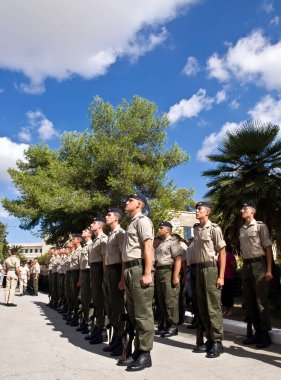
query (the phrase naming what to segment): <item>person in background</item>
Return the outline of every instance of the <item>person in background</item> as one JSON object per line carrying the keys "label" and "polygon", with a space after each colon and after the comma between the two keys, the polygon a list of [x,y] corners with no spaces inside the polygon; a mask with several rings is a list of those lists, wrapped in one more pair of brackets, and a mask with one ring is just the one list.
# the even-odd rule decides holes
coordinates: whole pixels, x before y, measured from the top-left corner
{"label": "person in background", "polygon": [[21,279],[21,277],[19,269],[20,265],[20,261],[18,257],[16,256],[17,252],[17,248],[11,248],[11,256],[7,258],[4,262],[3,268],[4,268],[6,275],[6,281],[5,302],[6,306],[17,306],[17,305],[13,303],[14,296],[16,287],[17,285],[18,279]]}
{"label": "person in background", "polygon": [[35,258],[33,262],[33,264],[31,268],[32,281],[33,289],[33,296],[38,296],[38,283],[40,271],[40,266],[38,262],[38,258]]}
{"label": "person in background", "polygon": [[27,264],[26,260],[23,260],[19,269],[19,270],[21,274],[21,278],[19,281],[19,286],[20,296],[26,295],[27,283],[30,276],[30,271]]}
{"label": "person in background", "polygon": [[[233,291],[235,274],[237,266],[235,257],[233,254],[233,250],[231,246],[226,246],[226,263],[224,281],[224,285],[222,289],[221,296],[221,298],[222,304],[224,308],[223,315],[226,316],[231,316],[232,314],[233,302]],[[218,268],[220,268],[220,255],[218,258]]]}

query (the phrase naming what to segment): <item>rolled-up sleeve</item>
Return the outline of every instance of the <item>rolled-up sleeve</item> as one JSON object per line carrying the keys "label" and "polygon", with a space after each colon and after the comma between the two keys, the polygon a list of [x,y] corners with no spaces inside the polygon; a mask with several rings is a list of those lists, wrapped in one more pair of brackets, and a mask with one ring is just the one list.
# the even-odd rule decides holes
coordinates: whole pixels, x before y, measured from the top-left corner
{"label": "rolled-up sleeve", "polygon": [[272,243],[269,237],[269,234],[267,226],[265,224],[261,224],[260,227],[260,235],[261,243],[264,249],[268,247],[268,246],[272,246]]}
{"label": "rolled-up sleeve", "polygon": [[152,224],[148,218],[139,218],[138,229],[139,237],[142,243],[144,243],[146,240],[151,239],[151,241],[154,237]]}
{"label": "rolled-up sleeve", "polygon": [[215,250],[216,252],[220,252],[222,248],[224,248],[226,246],[226,242],[224,240],[222,232],[220,227],[215,227],[213,231],[213,239]]}

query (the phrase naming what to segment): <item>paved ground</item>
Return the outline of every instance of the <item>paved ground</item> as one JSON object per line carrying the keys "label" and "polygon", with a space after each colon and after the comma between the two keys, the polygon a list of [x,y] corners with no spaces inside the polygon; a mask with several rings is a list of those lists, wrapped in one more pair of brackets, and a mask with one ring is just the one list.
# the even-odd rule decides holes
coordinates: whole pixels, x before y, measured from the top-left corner
{"label": "paved ground", "polygon": [[[176,337],[165,339],[156,337],[152,355],[153,367],[137,373],[127,373],[123,367],[116,366],[116,360],[102,351],[104,344],[97,346],[92,346],[73,328],[66,325],[62,319],[61,315],[45,306],[48,301],[46,294],[39,294],[39,297],[15,297],[16,308],[8,308],[0,304],[0,379],[37,380],[106,379],[164,379],[205,379],[209,380],[218,379],[236,380],[251,379],[279,379],[281,372],[281,345],[272,345],[265,351],[259,351],[240,345],[243,337],[227,334],[224,341],[225,351],[218,359],[207,359],[204,354],[191,353],[195,340],[194,334],[181,325],[180,334]],[[1,290],[0,301],[3,302],[3,290]]]}

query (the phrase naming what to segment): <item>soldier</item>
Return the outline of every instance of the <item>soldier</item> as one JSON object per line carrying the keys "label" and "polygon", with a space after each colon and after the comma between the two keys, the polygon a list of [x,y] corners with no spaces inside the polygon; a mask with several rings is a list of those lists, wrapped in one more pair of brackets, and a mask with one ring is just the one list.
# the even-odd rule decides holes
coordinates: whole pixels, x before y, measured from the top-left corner
{"label": "soldier", "polygon": [[[105,217],[98,216],[93,219],[91,226],[91,230],[94,235],[94,237],[89,254],[90,272],[91,283],[92,293],[92,298],[96,316],[96,327],[93,331],[90,341],[91,344],[99,344],[107,340],[107,334],[105,329],[104,300],[102,285],[103,281],[103,262],[105,254],[107,242],[108,237],[104,234],[103,229],[105,225]],[[89,339],[88,337],[85,338]]]}
{"label": "soldier", "polygon": [[[206,330],[207,341],[206,344],[207,358],[216,358],[222,353],[223,349],[222,341],[223,337],[223,325],[221,305],[221,289],[224,283],[224,276],[226,255],[225,250],[226,243],[223,238],[222,232],[219,226],[211,222],[209,218],[212,206],[207,202],[200,202],[196,204],[196,218],[201,222],[194,225],[194,248],[197,259],[196,278],[196,294],[199,310],[199,316]],[[221,258],[220,274],[218,274],[216,258],[217,253]]]}
{"label": "soldier", "polygon": [[19,269],[20,265],[20,261],[18,257],[16,257],[17,252],[17,248],[11,248],[11,256],[9,257],[4,261],[3,268],[5,270],[6,276],[5,303],[7,307],[16,306],[13,302],[16,286],[17,286],[18,279],[21,279],[21,277]]}
{"label": "soldier", "polygon": [[50,250],[50,254],[52,255],[50,259],[50,261],[48,267],[48,273],[49,291],[49,303],[46,305],[49,307],[53,306],[52,305],[52,269],[55,256],[54,255],[55,247],[52,247]]}
{"label": "soldier", "polygon": [[19,289],[20,287],[20,296],[24,296],[26,294],[27,284],[28,278],[30,274],[29,274],[30,272],[26,262],[26,260],[23,260],[19,269],[21,274],[21,278],[19,282],[20,284]]}
{"label": "soldier", "polygon": [[174,240],[171,235],[172,229],[172,224],[166,221],[161,223],[158,230],[162,239],[162,241],[156,250],[155,284],[157,291],[158,301],[161,312],[164,317],[164,330],[160,333],[161,337],[169,337],[178,334],[177,325],[179,318],[179,297],[180,283],[179,276],[181,268],[181,248],[179,245],[178,241]]}
{"label": "soldier", "polygon": [[35,258],[32,265],[31,270],[32,280],[33,292],[33,296],[38,296],[38,285],[40,270],[40,266],[37,258]]}
{"label": "soldier", "polygon": [[73,245],[74,249],[70,256],[70,305],[69,309],[71,313],[73,313],[71,317],[67,320],[67,324],[73,327],[77,327],[79,324],[79,316],[78,314],[79,306],[78,302],[80,289],[79,284],[80,262],[81,253],[82,249],[83,238],[81,234],[72,234],[72,238],[71,241]]}
{"label": "soldier", "polygon": [[70,288],[70,278],[71,274],[70,269],[71,254],[74,250],[74,246],[73,246],[72,242],[69,242],[66,249],[66,257],[64,265],[65,273],[65,303],[62,310],[63,315],[65,320],[70,320],[71,318],[71,314],[72,310],[69,308],[71,307],[70,300],[71,289]]}
{"label": "soldier", "polygon": [[58,249],[55,248],[53,251],[53,257],[51,261],[52,269],[52,292],[50,306],[52,308],[57,308],[59,299],[58,288],[58,277],[57,268],[60,259],[58,255]]}
{"label": "soldier", "polygon": [[130,215],[131,219],[126,231],[122,257],[124,264],[124,273],[127,310],[132,324],[136,330],[135,345],[135,350],[131,357],[124,361],[119,360],[118,365],[127,365],[127,371],[138,371],[151,366],[152,364],[150,352],[152,350],[154,334],[154,325],[152,303],[154,291],[153,268],[154,253],[153,246],[153,240],[154,236],[152,223],[150,219],[141,213],[147,204],[146,198],[142,193],[137,192],[128,196],[125,208],[126,212]]}
{"label": "soldier", "polygon": [[105,266],[103,285],[106,313],[108,317],[109,321],[113,328],[113,338],[109,345],[102,350],[106,352],[111,352],[111,356],[116,356],[121,355],[123,350],[122,337],[124,333],[124,322],[120,317],[125,311],[124,288],[124,280],[122,268],[122,252],[125,234],[125,231],[121,228],[120,223],[123,213],[119,208],[110,208],[105,218],[106,219],[106,223],[111,229],[108,239],[104,260]]}
{"label": "soldier", "polygon": [[82,313],[83,317],[80,326],[76,330],[86,335],[89,331],[88,327],[90,306],[91,302],[91,295],[90,276],[89,253],[91,248],[92,242],[92,233],[89,227],[82,231],[82,236],[85,242],[85,244],[81,252],[80,263],[80,267],[79,284],[81,287],[81,295]]}
{"label": "soldier", "polygon": [[245,223],[240,230],[240,244],[243,260],[243,270],[242,275],[244,299],[248,316],[252,322],[255,329],[255,333],[252,337],[245,339],[243,343],[247,345],[256,344],[256,348],[264,348],[270,345],[271,341],[268,333],[271,329],[270,317],[267,299],[268,293],[268,283],[272,278],[272,245],[267,227],[263,222],[256,221],[254,218],[256,210],[256,206],[252,203],[247,202],[242,205],[241,213],[242,217],[245,221]]}
{"label": "soldier", "polygon": [[59,313],[62,313],[65,303],[65,281],[66,273],[65,266],[67,258],[66,251],[67,251],[67,247],[65,246],[60,250],[61,256],[61,261],[59,271],[59,279],[60,299],[60,306]]}

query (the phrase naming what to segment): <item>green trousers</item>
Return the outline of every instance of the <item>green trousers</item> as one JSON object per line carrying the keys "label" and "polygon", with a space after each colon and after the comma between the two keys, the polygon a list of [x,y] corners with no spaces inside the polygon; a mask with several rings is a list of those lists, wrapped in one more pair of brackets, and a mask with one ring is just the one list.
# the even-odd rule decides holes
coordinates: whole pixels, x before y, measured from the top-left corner
{"label": "green trousers", "polygon": [[70,304],[70,296],[71,292],[70,283],[71,272],[70,271],[66,271],[65,280],[65,305],[67,308],[68,313],[71,313]]}
{"label": "green trousers", "polygon": [[59,275],[59,295],[60,301],[63,305],[65,301],[65,274],[61,273]]}
{"label": "green trousers", "polygon": [[268,305],[268,283],[265,278],[266,268],[266,262],[263,258],[262,261],[249,264],[244,263],[243,265],[242,278],[243,292],[246,309],[248,317],[250,318],[256,331],[266,332],[271,330],[270,315]]}
{"label": "green trousers", "polygon": [[58,273],[56,272],[54,273],[52,273],[52,292],[51,301],[53,304],[57,304],[59,299],[58,292]]}
{"label": "green trousers", "polygon": [[33,293],[34,295],[38,295],[38,278],[39,277],[35,278],[35,274],[32,274],[32,279]]}
{"label": "green trousers", "polygon": [[118,285],[121,278],[122,272],[122,264],[115,264],[106,266],[103,282],[103,287],[105,306],[106,313],[108,317],[109,321],[113,327],[114,331],[114,335],[117,337],[121,337],[124,332],[125,322],[120,320],[120,315],[125,313],[125,299],[124,290],[119,290]]}
{"label": "green trousers", "polygon": [[83,319],[86,323],[89,319],[89,315],[91,300],[91,295],[90,276],[90,269],[86,269],[81,271],[81,301],[82,307]]}
{"label": "green trousers", "polygon": [[95,311],[96,319],[96,325],[98,329],[103,329],[105,324],[105,317],[104,313],[105,309],[104,304],[104,298],[102,286],[103,282],[103,265],[102,261],[97,263],[91,263],[90,268],[90,274],[92,294],[92,298]]}
{"label": "green trousers", "polygon": [[170,325],[174,325],[178,324],[179,320],[179,298],[180,286],[173,287],[172,280],[173,270],[168,268],[166,269],[160,269],[156,267],[155,278],[155,285],[157,290],[158,302],[161,312],[164,317],[164,321]]}
{"label": "green trousers", "polygon": [[52,272],[53,271],[49,270],[48,275],[48,284],[49,290],[48,288],[48,293],[51,298],[52,294]]}
{"label": "green trousers", "polygon": [[223,337],[223,323],[221,305],[221,291],[216,286],[216,282],[218,278],[218,271],[217,267],[209,267],[207,268],[197,268],[196,275],[196,294],[200,318],[206,330],[206,337],[211,339],[213,341],[222,341]]}
{"label": "green trousers", "polygon": [[144,351],[152,351],[154,334],[154,322],[152,305],[154,290],[154,285],[153,281],[149,286],[142,287],[140,281],[143,274],[143,268],[140,262],[140,265],[131,268],[125,269],[124,273],[127,311],[129,315],[130,320],[136,331],[135,344],[135,348]]}
{"label": "green trousers", "polygon": [[70,312],[73,312],[75,317],[78,316],[78,310],[79,306],[78,302],[80,289],[77,285],[77,283],[79,280],[79,270],[70,270],[70,306],[69,308]]}

